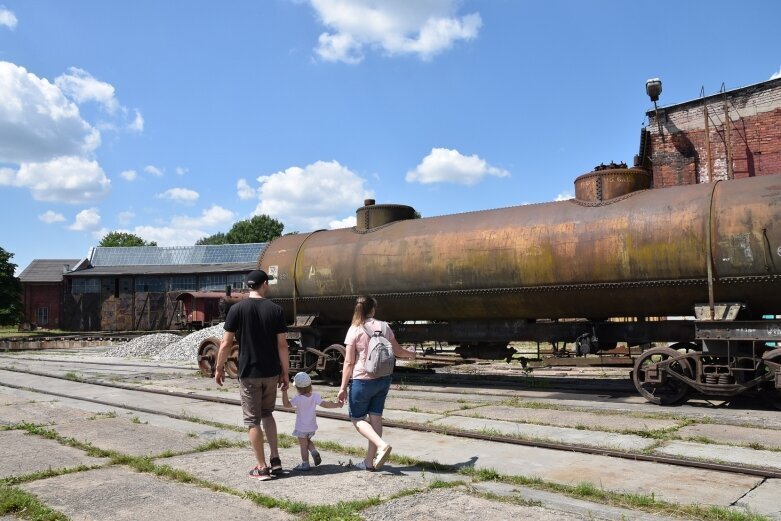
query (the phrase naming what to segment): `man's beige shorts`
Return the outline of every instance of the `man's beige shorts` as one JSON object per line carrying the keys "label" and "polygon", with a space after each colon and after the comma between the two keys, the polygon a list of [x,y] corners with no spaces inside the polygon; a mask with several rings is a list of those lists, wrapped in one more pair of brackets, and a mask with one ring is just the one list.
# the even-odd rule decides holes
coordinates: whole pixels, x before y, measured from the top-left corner
{"label": "man's beige shorts", "polygon": [[270,417],[275,409],[277,389],[277,385],[279,381],[279,376],[261,378],[243,378],[239,380],[239,386],[245,427],[246,426],[260,425],[261,418]]}

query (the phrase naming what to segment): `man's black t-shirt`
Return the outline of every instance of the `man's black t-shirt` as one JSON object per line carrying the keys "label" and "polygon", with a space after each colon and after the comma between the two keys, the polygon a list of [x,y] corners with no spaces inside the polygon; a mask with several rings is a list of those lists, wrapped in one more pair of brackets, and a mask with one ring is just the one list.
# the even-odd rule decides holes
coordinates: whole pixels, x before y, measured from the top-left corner
{"label": "man's black t-shirt", "polygon": [[279,376],[281,370],[277,342],[277,334],[286,332],[287,328],[282,308],[276,304],[264,298],[247,298],[234,305],[229,309],[224,326],[225,331],[235,333],[240,347],[240,352],[238,366],[239,378],[249,378]]}

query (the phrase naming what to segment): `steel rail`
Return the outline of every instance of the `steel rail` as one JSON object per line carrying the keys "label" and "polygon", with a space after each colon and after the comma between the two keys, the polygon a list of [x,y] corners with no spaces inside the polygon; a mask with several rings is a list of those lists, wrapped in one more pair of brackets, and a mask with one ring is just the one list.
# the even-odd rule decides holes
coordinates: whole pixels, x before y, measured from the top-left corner
{"label": "steel rail", "polygon": [[[407,422],[383,420],[383,426],[422,432],[428,432],[469,439],[579,453],[692,468],[776,479],[781,477],[781,471],[754,467],[716,463],[673,457],[633,453],[610,449],[606,449],[504,436],[489,435],[458,429],[417,424]],[[178,397],[194,400],[240,406],[240,400],[195,394],[139,388],[134,386],[69,378],[42,373],[6,368],[0,368],[4,370],[48,378],[60,379],[90,385],[95,385],[138,392]],[[193,417],[100,400],[75,396],[18,385],[0,382],[2,386],[126,409],[149,414],[161,415],[180,420],[192,420]],[[349,421],[347,415],[318,411],[316,416],[343,421]],[[295,409],[276,406],[277,410],[292,413]]]}

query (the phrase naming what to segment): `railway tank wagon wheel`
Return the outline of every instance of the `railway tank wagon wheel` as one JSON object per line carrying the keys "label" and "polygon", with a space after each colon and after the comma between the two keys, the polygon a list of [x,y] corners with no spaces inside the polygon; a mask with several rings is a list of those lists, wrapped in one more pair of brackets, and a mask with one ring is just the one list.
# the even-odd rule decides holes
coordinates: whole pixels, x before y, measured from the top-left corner
{"label": "railway tank wagon wheel", "polygon": [[331,385],[339,385],[341,382],[341,372],[345,357],[345,347],[339,344],[333,344],[323,350],[324,357],[318,364],[316,371],[318,375],[324,379],[329,381]]}
{"label": "railway tank wagon wheel", "polygon": [[[670,347],[657,347],[647,351],[638,357],[635,363],[632,376],[634,384],[638,391],[647,401],[659,405],[674,405],[684,403],[690,390],[689,386],[673,377],[669,377],[662,372],[656,373],[658,364],[681,355],[680,352]],[[693,374],[691,364],[685,359],[680,359],[670,364],[669,369],[687,377],[691,378]]]}
{"label": "railway tank wagon wheel", "polygon": [[238,367],[239,351],[239,347],[238,343],[234,343],[231,348],[229,356],[225,364],[225,373],[229,378],[236,379],[238,378]]}
{"label": "railway tank wagon wheel", "polygon": [[216,337],[210,337],[203,340],[199,345],[197,356],[198,364],[201,374],[208,377],[214,377],[217,353],[219,348],[220,340]]}
{"label": "railway tank wagon wheel", "polygon": [[[769,404],[778,410],[781,410],[781,388],[776,387],[776,376],[764,387],[765,397]],[[773,364],[781,364],[781,348],[777,348],[766,352],[762,357],[763,361]],[[773,372],[777,369],[773,366],[765,364],[766,370]]]}

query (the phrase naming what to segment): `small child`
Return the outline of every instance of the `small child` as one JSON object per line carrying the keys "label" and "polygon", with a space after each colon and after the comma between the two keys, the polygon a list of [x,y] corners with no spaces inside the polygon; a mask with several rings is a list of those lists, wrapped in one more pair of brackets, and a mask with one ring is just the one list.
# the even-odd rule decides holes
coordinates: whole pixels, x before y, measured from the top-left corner
{"label": "small child", "polygon": [[327,408],[337,408],[343,405],[339,403],[323,400],[318,392],[312,392],[311,379],[307,373],[299,372],[294,377],[294,385],[299,393],[290,400],[286,389],[282,391],[282,400],[285,407],[294,407],[296,411],[296,421],[293,436],[298,438],[301,454],[302,462],[292,470],[309,471],[311,467],[309,461],[309,453],[311,453],[315,466],[321,464],[321,457],[311,439],[317,430],[316,415],[316,409],[317,405]]}

